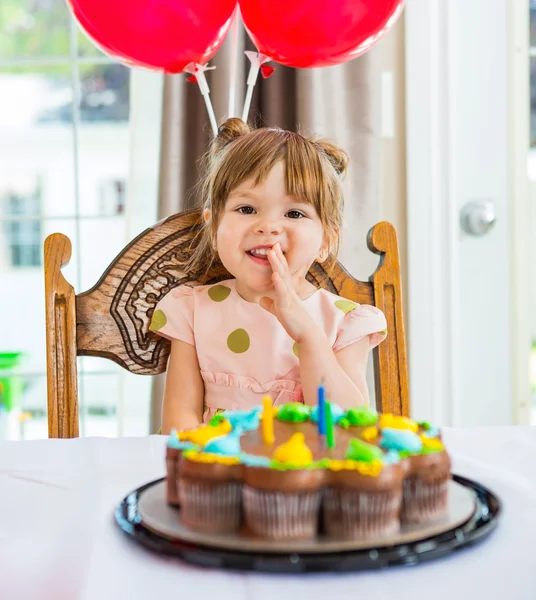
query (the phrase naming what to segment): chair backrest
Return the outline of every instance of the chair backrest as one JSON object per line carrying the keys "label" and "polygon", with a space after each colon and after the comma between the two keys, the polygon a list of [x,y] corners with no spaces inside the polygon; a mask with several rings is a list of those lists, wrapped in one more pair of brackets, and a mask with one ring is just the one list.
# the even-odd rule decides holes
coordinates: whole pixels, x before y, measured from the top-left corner
{"label": "chair backrest", "polygon": [[[112,360],[131,372],[144,375],[155,375],[165,372],[170,349],[170,342],[148,330],[155,304],[171,289],[182,283],[209,284],[231,277],[221,264],[215,263],[208,272],[188,273],[180,266],[191,251],[192,241],[199,232],[201,223],[199,210],[191,210],[167,218],[140,234],[117,256],[93,288],[78,295],[61,273],[61,268],[70,261],[72,244],[64,234],[52,234],[45,241],[45,279],[47,346],[48,424],[49,437],[78,437],[77,355],[104,357]],[[394,227],[383,221],[371,229],[368,236],[369,249],[380,256],[379,266],[368,282],[356,281],[338,262],[329,277],[320,264],[315,263],[307,277],[312,283],[358,303],[375,305],[386,313],[388,328],[388,338],[374,350],[374,361],[376,402],[378,410],[409,416],[409,396],[397,236]]]}

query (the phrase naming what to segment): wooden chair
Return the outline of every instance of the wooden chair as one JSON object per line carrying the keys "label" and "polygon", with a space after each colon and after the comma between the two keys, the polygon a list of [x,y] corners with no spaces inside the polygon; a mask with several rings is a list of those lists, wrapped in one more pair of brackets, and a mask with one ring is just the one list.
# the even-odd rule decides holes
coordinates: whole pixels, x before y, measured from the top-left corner
{"label": "wooden chair", "polygon": [[[155,375],[165,372],[171,343],[148,330],[154,306],[169,290],[182,283],[214,283],[230,277],[221,264],[215,264],[208,273],[186,273],[179,265],[190,252],[191,241],[200,229],[200,210],[191,210],[163,220],[134,239],[114,260],[93,288],[77,295],[60,270],[71,258],[71,242],[65,235],[57,233],[46,238],[44,250],[47,346],[48,424],[49,437],[62,438],[78,437],[79,428],[76,355],[104,357],[114,361],[131,372],[143,375]],[[307,277],[315,284],[358,303],[375,305],[385,312],[388,325],[388,338],[373,352],[377,410],[409,416],[409,397],[397,237],[394,227],[383,221],[372,228],[368,236],[368,249],[381,256],[378,268],[367,283],[355,280],[338,263],[329,277],[321,265],[315,263]]]}

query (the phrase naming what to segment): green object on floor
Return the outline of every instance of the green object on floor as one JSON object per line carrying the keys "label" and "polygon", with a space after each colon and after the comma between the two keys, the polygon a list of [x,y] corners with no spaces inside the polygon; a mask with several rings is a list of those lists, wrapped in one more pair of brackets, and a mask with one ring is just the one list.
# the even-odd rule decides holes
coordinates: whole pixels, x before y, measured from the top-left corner
{"label": "green object on floor", "polygon": [[532,343],[529,372],[530,370],[530,378],[531,388],[534,393],[536,393],[536,341],[533,341]]}
{"label": "green object on floor", "polygon": [[19,407],[22,396],[24,384],[23,377],[20,375],[11,373],[2,377],[1,370],[13,370],[19,365],[25,353],[20,352],[0,352],[0,403],[5,410],[9,412],[15,408]]}

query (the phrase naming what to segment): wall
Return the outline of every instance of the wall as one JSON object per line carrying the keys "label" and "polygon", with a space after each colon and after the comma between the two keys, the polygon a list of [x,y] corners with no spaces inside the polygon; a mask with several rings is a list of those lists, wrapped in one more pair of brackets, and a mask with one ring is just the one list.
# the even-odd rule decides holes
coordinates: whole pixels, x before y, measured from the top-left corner
{"label": "wall", "polygon": [[396,227],[398,234],[401,265],[405,320],[407,326],[407,309],[408,305],[407,288],[407,235],[406,212],[406,141],[405,118],[405,32],[404,13],[400,19],[380,43],[382,76],[382,104],[383,122],[382,173],[380,199],[381,207],[381,218],[392,223]]}

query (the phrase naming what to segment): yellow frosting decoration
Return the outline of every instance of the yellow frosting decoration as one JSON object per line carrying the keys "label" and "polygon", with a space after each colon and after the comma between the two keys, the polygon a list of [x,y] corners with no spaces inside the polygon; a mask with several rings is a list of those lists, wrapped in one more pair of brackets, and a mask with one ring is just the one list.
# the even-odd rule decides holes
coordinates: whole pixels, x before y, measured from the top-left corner
{"label": "yellow frosting decoration", "polygon": [[418,424],[414,421],[406,417],[400,416],[396,416],[390,413],[386,413],[380,416],[379,423],[380,428],[390,428],[402,430],[409,430],[415,433],[418,431]]}
{"label": "yellow frosting decoration", "polygon": [[327,465],[330,470],[336,471],[347,470],[358,471],[361,475],[365,475],[375,477],[379,475],[382,469],[383,465],[380,460],[376,460],[369,462],[349,460],[329,460]]}
{"label": "yellow frosting decoration", "polygon": [[373,426],[369,426],[361,433],[361,437],[365,440],[370,441],[374,439],[378,436],[378,428]]}
{"label": "yellow frosting decoration", "polygon": [[423,447],[428,449],[442,451],[440,450],[444,450],[444,446],[440,439],[435,438],[431,438],[421,435],[420,438],[423,444]]}
{"label": "yellow frosting decoration", "polygon": [[303,433],[298,432],[293,434],[288,441],[282,444],[275,449],[272,458],[281,463],[290,463],[297,466],[305,466],[309,464],[313,461],[313,456],[311,451],[305,443],[305,438]]}
{"label": "yellow frosting decoration", "polygon": [[212,464],[217,464],[230,465],[239,464],[239,457],[231,457],[217,454],[207,453],[201,453],[195,450],[189,450],[184,452],[183,456],[192,461],[201,463]]}
{"label": "yellow frosting decoration", "polygon": [[213,438],[228,434],[233,428],[228,420],[224,419],[216,426],[206,425],[193,430],[184,431],[177,434],[180,441],[189,441],[199,446],[204,446],[207,442]]}

